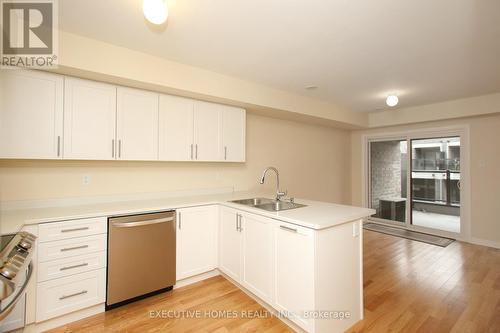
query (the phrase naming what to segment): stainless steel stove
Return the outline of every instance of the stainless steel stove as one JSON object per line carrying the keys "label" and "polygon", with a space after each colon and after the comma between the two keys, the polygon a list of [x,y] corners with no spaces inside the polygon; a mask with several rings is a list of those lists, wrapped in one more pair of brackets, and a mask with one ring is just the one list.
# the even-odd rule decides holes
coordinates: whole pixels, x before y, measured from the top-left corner
{"label": "stainless steel stove", "polygon": [[16,305],[24,296],[26,288],[30,280],[32,273],[32,266],[31,259],[35,244],[36,237],[30,233],[24,232],[4,235],[0,235],[0,331],[2,331],[3,321],[12,311]]}

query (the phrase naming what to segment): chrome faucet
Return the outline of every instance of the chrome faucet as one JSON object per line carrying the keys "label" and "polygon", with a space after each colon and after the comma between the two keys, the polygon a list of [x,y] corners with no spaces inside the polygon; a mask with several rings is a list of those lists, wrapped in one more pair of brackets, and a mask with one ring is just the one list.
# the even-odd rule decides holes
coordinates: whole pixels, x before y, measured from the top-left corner
{"label": "chrome faucet", "polygon": [[276,184],[276,200],[280,202],[281,198],[287,195],[287,191],[285,190],[284,192],[280,191],[279,173],[277,169],[274,167],[267,167],[263,172],[260,182],[260,184],[264,184],[265,178],[268,171],[271,170],[275,172],[277,181]]}

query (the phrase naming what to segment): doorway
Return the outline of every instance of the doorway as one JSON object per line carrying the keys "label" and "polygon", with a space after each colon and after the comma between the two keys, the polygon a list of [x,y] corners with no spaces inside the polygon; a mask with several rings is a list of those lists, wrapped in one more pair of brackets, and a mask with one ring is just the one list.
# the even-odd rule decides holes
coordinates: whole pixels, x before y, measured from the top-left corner
{"label": "doorway", "polygon": [[375,210],[376,214],[370,218],[370,222],[380,223],[441,236],[464,239],[468,233],[468,219],[464,217],[464,196],[463,186],[464,182],[464,171],[467,166],[467,147],[468,131],[455,130],[457,131],[430,131],[414,132],[397,135],[365,136],[365,176],[367,181],[365,188],[365,205]]}

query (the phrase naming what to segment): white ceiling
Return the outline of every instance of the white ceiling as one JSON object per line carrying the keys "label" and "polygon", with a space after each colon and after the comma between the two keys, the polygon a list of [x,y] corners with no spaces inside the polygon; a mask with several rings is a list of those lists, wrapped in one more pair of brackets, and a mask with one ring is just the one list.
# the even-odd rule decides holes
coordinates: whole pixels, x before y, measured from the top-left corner
{"label": "white ceiling", "polygon": [[[148,24],[142,14],[142,0],[59,0],[60,29],[180,62],[301,94],[333,102],[356,111],[373,111],[385,108],[385,95],[393,92],[400,95],[400,106],[410,106],[484,94],[500,91],[500,1],[494,0],[249,0],[171,0],[169,21],[165,27],[159,29]],[[318,89],[310,91],[303,88],[314,84]]]}

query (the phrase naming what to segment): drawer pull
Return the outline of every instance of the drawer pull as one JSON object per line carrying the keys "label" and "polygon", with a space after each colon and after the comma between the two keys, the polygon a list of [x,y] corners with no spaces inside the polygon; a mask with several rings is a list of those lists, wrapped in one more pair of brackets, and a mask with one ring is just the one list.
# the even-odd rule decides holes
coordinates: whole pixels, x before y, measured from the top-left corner
{"label": "drawer pull", "polygon": [[60,268],[60,271],[62,271],[76,268],[88,266],[88,263],[84,263],[80,264],[69,266],[64,267]]}
{"label": "drawer pull", "polygon": [[71,232],[80,231],[87,230],[90,228],[88,227],[81,227],[81,228],[65,229],[61,230],[61,233]]}
{"label": "drawer pull", "polygon": [[292,228],[280,225],[280,228],[288,231],[296,233],[297,231],[297,229]]}
{"label": "drawer pull", "polygon": [[68,248],[63,248],[59,250],[62,252],[74,250],[87,248],[90,246],[88,245],[83,245],[81,246],[72,247]]}
{"label": "drawer pull", "polygon": [[62,300],[73,297],[85,294],[89,291],[86,290],[83,290],[83,291],[76,293],[68,295],[64,295],[60,297],[59,296],[59,300]]}

